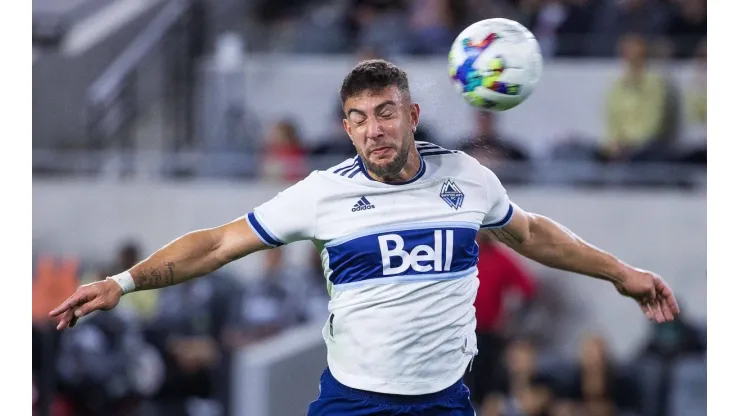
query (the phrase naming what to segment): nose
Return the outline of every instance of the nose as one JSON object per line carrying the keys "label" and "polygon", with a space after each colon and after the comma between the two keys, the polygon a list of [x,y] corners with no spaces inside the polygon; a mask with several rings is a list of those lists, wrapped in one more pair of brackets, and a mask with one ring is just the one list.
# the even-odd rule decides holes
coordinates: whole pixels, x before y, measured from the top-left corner
{"label": "nose", "polygon": [[368,123],[367,128],[366,137],[369,139],[375,139],[379,138],[383,136],[383,131],[380,121],[375,117],[372,116],[368,118],[367,123]]}

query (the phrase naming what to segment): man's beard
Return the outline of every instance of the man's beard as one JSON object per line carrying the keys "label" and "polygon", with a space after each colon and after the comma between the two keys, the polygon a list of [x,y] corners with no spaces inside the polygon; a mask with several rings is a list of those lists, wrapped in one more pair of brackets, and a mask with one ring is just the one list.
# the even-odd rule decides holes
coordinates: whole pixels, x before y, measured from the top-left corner
{"label": "man's beard", "polygon": [[397,150],[395,157],[390,162],[381,165],[373,163],[363,156],[361,154],[361,158],[367,170],[376,176],[388,180],[394,180],[398,178],[400,173],[407,161],[413,139],[409,140],[406,140],[402,143],[401,148]]}

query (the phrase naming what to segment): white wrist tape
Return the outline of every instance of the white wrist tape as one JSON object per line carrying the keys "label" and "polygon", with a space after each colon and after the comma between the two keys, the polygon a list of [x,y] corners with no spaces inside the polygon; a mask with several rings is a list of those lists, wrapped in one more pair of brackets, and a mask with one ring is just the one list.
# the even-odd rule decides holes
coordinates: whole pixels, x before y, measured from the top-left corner
{"label": "white wrist tape", "polygon": [[135,283],[133,278],[129,272],[127,271],[124,272],[111,277],[107,277],[106,281],[107,280],[112,280],[116,282],[123,290],[123,294],[129,293],[135,290]]}

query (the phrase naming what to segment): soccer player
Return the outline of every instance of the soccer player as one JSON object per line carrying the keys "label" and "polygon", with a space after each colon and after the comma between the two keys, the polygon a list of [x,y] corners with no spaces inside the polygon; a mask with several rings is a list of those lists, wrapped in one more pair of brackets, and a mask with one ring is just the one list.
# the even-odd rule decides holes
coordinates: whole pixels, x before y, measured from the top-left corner
{"label": "soccer player", "polygon": [[59,318],[58,329],[74,326],[78,319],[94,311],[112,309],[126,293],[171,286],[208,273],[251,253],[301,240],[311,240],[321,254],[330,293],[329,316],[322,332],[328,349],[328,367],[321,377],[319,397],[309,407],[308,415],[474,415],[468,390],[460,380],[476,354],[474,301],[478,286],[476,233],[486,232],[524,256],[551,267],[602,279],[614,285],[618,292],[635,300],[648,318],[660,322],[670,321],[680,312],[671,290],[658,275],[629,265],[580,239],[566,228],[541,215],[526,212],[511,201],[496,175],[467,154],[413,139],[421,108],[411,99],[406,72],[381,59],[360,62],[344,79],[340,94],[346,118],[342,122],[359,155],[324,171],[316,171],[244,216],[219,227],[191,232],[169,243],[132,268],[108,279],[81,287],[49,315]]}

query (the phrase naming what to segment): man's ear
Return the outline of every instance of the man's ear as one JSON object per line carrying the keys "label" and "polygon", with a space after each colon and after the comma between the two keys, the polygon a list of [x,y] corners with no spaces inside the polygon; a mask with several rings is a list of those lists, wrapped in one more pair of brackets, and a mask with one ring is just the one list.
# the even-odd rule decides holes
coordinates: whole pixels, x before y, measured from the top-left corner
{"label": "man's ear", "polygon": [[413,127],[413,132],[416,133],[417,127],[419,123],[420,117],[420,107],[418,103],[413,103],[411,106],[410,110],[410,114],[411,120]]}

